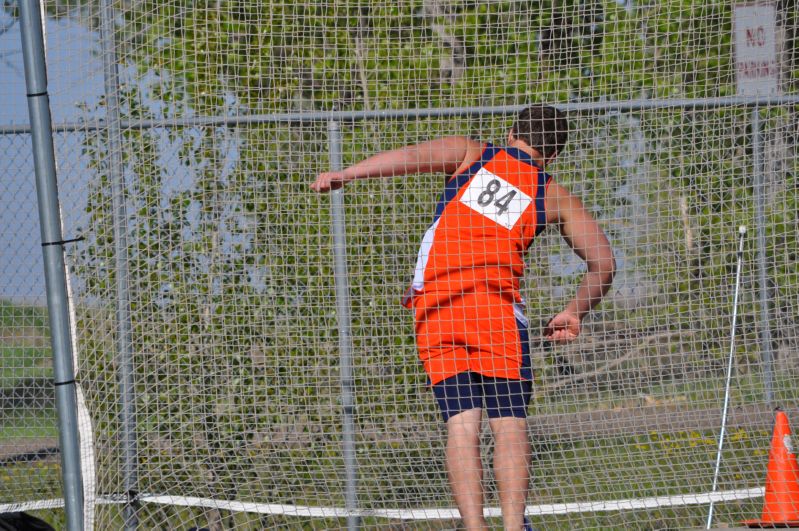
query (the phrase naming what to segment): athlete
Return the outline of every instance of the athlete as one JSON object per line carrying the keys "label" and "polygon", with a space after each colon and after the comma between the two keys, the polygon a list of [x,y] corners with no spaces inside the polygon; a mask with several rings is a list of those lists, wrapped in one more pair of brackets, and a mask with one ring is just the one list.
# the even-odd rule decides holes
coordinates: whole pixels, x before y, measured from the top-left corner
{"label": "athlete", "polygon": [[479,442],[484,410],[495,441],[494,466],[505,530],[530,529],[524,513],[528,490],[531,453],[527,429],[527,409],[533,390],[526,316],[520,290],[525,251],[547,225],[555,225],[575,253],[587,262],[587,270],[569,304],[548,322],[542,334],[549,342],[562,343],[574,340],[580,332],[581,321],[609,290],[615,271],[615,260],[605,234],[579,200],[552,180],[544,169],[566,145],[569,127],[564,116],[552,106],[536,105],[523,109],[507,136],[507,144],[501,147],[460,136],[446,137],[377,154],[341,171],[320,173],[310,188],[324,193],[357,179],[427,173],[444,173],[447,177],[432,223],[422,239],[413,281],[404,302],[414,310],[417,348],[447,428],[446,460],[450,485],[466,529],[487,529],[483,513],[482,469]]}

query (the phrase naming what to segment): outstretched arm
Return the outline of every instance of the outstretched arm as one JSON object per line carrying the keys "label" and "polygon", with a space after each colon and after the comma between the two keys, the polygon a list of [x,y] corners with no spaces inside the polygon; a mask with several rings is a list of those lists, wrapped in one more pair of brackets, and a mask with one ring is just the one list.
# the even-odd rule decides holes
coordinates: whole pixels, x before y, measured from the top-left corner
{"label": "outstretched arm", "polygon": [[376,154],[341,171],[327,172],[320,173],[314,183],[311,184],[311,189],[318,192],[328,192],[356,179],[375,177],[385,177],[423,173],[454,173],[465,161],[479,158],[483,148],[482,144],[463,136],[452,136],[438,139]]}
{"label": "outstretched arm", "polygon": [[557,315],[547,324],[544,334],[548,339],[558,342],[567,342],[575,338],[580,332],[580,322],[591,309],[598,304],[610,288],[615,272],[616,266],[611,247],[603,231],[579,200],[557,184],[551,183],[547,191],[546,207],[548,212],[548,221],[558,223],[563,237],[576,254],[587,263],[587,272],[582,279],[573,298],[562,312]]}

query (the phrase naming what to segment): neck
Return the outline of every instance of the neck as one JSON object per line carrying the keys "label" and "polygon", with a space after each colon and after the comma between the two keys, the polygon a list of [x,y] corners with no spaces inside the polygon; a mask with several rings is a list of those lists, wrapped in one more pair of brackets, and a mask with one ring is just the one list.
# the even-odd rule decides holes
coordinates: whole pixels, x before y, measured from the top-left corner
{"label": "neck", "polygon": [[543,168],[545,167],[546,161],[542,154],[537,150],[531,147],[526,143],[522,141],[517,139],[513,139],[508,145],[526,153],[538,164]]}

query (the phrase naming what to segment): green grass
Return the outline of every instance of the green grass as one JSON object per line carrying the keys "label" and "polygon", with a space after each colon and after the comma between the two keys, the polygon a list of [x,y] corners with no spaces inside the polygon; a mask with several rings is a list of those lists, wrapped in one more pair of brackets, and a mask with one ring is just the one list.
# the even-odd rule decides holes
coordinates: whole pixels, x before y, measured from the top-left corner
{"label": "green grass", "polygon": [[[663,432],[589,440],[552,439],[535,441],[530,505],[620,499],[708,492],[714,464],[717,430],[694,432]],[[432,440],[423,445],[404,444],[392,449],[365,440],[359,442],[359,456],[364,466],[359,497],[365,507],[382,507],[391,499],[426,500],[428,504],[451,507],[442,473],[441,450]],[[328,446],[331,455],[321,453],[305,465],[301,460],[307,449],[252,457],[258,471],[233,480],[241,499],[335,506],[343,506],[343,492],[335,478],[341,469],[339,447],[332,442]],[[8,330],[30,327],[18,344],[0,343],[0,387],[8,389],[26,378],[51,379],[51,353],[48,347],[26,345],[33,339],[40,343],[46,339],[46,311],[41,308],[17,306],[0,300],[0,326]],[[531,520],[540,529],[669,529],[703,527],[707,506],[682,506],[647,510],[538,516]],[[720,490],[763,485],[770,433],[736,430],[728,433],[719,485]],[[611,389],[581,393],[578,386],[542,398],[531,407],[531,413],[568,413],[596,409],[625,408],[638,397]],[[60,470],[52,462],[18,464],[0,470],[0,490],[11,492],[34,492],[33,500],[59,496]],[[0,440],[19,441],[58,437],[55,412],[25,409],[6,413],[0,422]],[[648,397],[668,402],[678,396],[680,404],[722,404],[724,378],[695,379],[669,382],[647,388]],[[140,513],[141,529],[182,529],[209,524],[209,513],[201,509],[144,505]],[[326,529],[347,527],[344,519],[317,519],[222,513],[236,529],[292,528],[297,529]],[[763,401],[762,377],[760,373],[736,374],[732,387],[732,406]],[[759,513],[762,499],[716,504],[716,522],[733,524]],[[451,529],[457,525],[453,521],[406,522],[364,517],[362,527],[382,529]],[[774,383],[775,397],[788,400],[792,395],[796,375],[777,374]],[[100,506],[101,521],[113,528],[122,528],[121,506]],[[142,472],[151,466],[156,476],[163,471],[174,475],[180,460],[167,456],[162,463],[142,462]],[[293,478],[291,492],[268,491],[283,471]],[[62,509],[35,513],[58,528],[64,523]],[[487,505],[498,506],[491,472],[485,474],[488,488]],[[499,519],[489,523],[499,529]]]}
{"label": "green grass", "polygon": [[13,386],[15,380],[26,378],[52,378],[52,358],[50,349],[46,348],[24,347],[10,347],[0,346],[0,387],[6,387]]}
{"label": "green grass", "polygon": [[[536,441],[532,471],[532,483],[528,505],[574,502],[606,501],[710,492],[717,443],[714,431],[694,431],[589,440],[562,440]],[[384,508],[388,500],[398,500],[401,489],[409,489],[406,506],[450,507],[439,448],[429,448],[429,455],[410,456],[411,448],[399,449],[406,459],[389,463],[386,454],[375,448],[364,448],[359,454],[363,475],[359,482],[359,500],[363,507]],[[702,526],[707,515],[707,505],[638,510],[539,516],[534,518],[535,525],[542,529],[682,529]],[[736,429],[728,433],[719,481],[719,490],[758,487],[764,483],[770,433],[765,430],[752,432]],[[295,479],[309,475],[279,502],[302,505],[343,507],[343,487],[332,479],[342,467],[302,471],[300,461],[293,462]],[[295,529],[329,529],[346,527],[345,520],[222,513],[236,529],[290,528]],[[144,528],[186,529],[194,525],[208,525],[208,514],[199,509],[145,505],[141,514]],[[269,493],[275,469],[258,465],[259,474],[245,490],[240,482],[236,486],[241,499],[274,502],[282,493]],[[716,505],[716,523],[733,523],[758,515],[763,499],[754,499]],[[453,529],[453,521],[392,521],[374,517],[362,519],[364,529]],[[487,506],[498,507],[495,484],[491,472],[486,471]],[[103,509],[108,519],[118,519],[116,506]],[[318,472],[326,477],[314,490],[313,474]],[[502,526],[497,519],[490,523],[497,529]],[[408,470],[414,462],[418,462],[418,468]]]}
{"label": "green grass", "polygon": [[0,388],[5,389],[13,388],[23,379],[52,379],[52,355],[48,339],[49,335],[46,309],[41,307],[20,305],[0,299],[0,350]]}
{"label": "green grass", "polygon": [[[641,390],[636,388],[626,392],[611,389],[597,390],[589,386],[584,390],[578,385],[573,388],[566,387],[545,396],[538,396],[531,406],[530,415],[538,413],[562,414],[575,413],[588,410],[612,410],[630,407],[630,401],[642,398]],[[721,412],[726,381],[724,373],[712,378],[691,378],[647,386],[646,395],[649,399],[666,404],[683,405],[687,406],[701,404],[707,409],[717,404]],[[730,406],[765,402],[765,392],[762,372],[758,370],[740,374],[734,374],[730,383]],[[797,374],[781,372],[775,370],[772,383],[775,403],[788,405],[794,403]]]}
{"label": "green grass", "polygon": [[26,409],[26,410],[14,412],[4,412],[4,415],[0,421],[0,440],[5,441],[19,441],[24,442],[23,439],[57,438],[58,434],[57,419],[55,409],[40,409],[36,410]]}
{"label": "green grass", "polygon": [[0,503],[21,501],[19,497],[21,493],[26,493],[31,496],[22,500],[31,501],[56,498],[61,497],[61,467],[55,459],[49,459],[44,461],[26,462],[6,465],[0,469],[0,479],[3,484],[16,484],[16,490],[3,489],[0,498]]}
{"label": "green grass", "polygon": [[[49,349],[28,347],[0,347],[0,392],[3,398],[4,411],[0,411],[0,440],[11,441],[28,438],[56,437],[58,432],[52,386],[52,361]],[[15,409],[8,409],[13,403]]]}
{"label": "green grass", "polygon": [[47,309],[43,307],[27,305],[22,305],[5,300],[0,299],[0,327],[31,327],[38,328],[45,332],[48,326]]}
{"label": "green grass", "polygon": [[[52,396],[52,352],[48,345],[47,308],[17,304],[4,300],[0,300],[0,344],[0,390],[5,408],[0,416],[0,440],[12,442],[29,438],[48,438],[57,436],[56,418]],[[15,405],[13,410],[7,408],[11,403]]]}

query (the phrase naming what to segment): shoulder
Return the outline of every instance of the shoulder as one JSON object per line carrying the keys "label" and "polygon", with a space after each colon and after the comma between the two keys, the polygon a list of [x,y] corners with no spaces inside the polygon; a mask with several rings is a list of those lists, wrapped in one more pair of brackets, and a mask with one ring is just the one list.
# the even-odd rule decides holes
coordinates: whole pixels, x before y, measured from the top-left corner
{"label": "shoulder", "polygon": [[419,146],[427,146],[437,150],[445,150],[452,153],[456,153],[466,155],[476,152],[480,155],[486,144],[465,136],[444,136],[416,145]]}
{"label": "shoulder", "polygon": [[446,145],[451,146],[453,153],[458,153],[459,157],[459,165],[452,175],[457,175],[471,166],[476,162],[481,159],[484,151],[488,144],[486,142],[482,142],[463,136],[453,136],[451,137],[445,137],[441,139]]}
{"label": "shoulder", "polygon": [[545,202],[545,206],[548,223],[560,223],[572,216],[584,213],[584,207],[581,201],[564,187],[551,180],[546,189]]}
{"label": "shoulder", "polygon": [[455,151],[460,151],[464,153],[464,160],[471,158],[478,160],[488,143],[483,142],[464,136],[450,136],[448,137],[443,137],[440,139],[444,147],[451,147]]}

